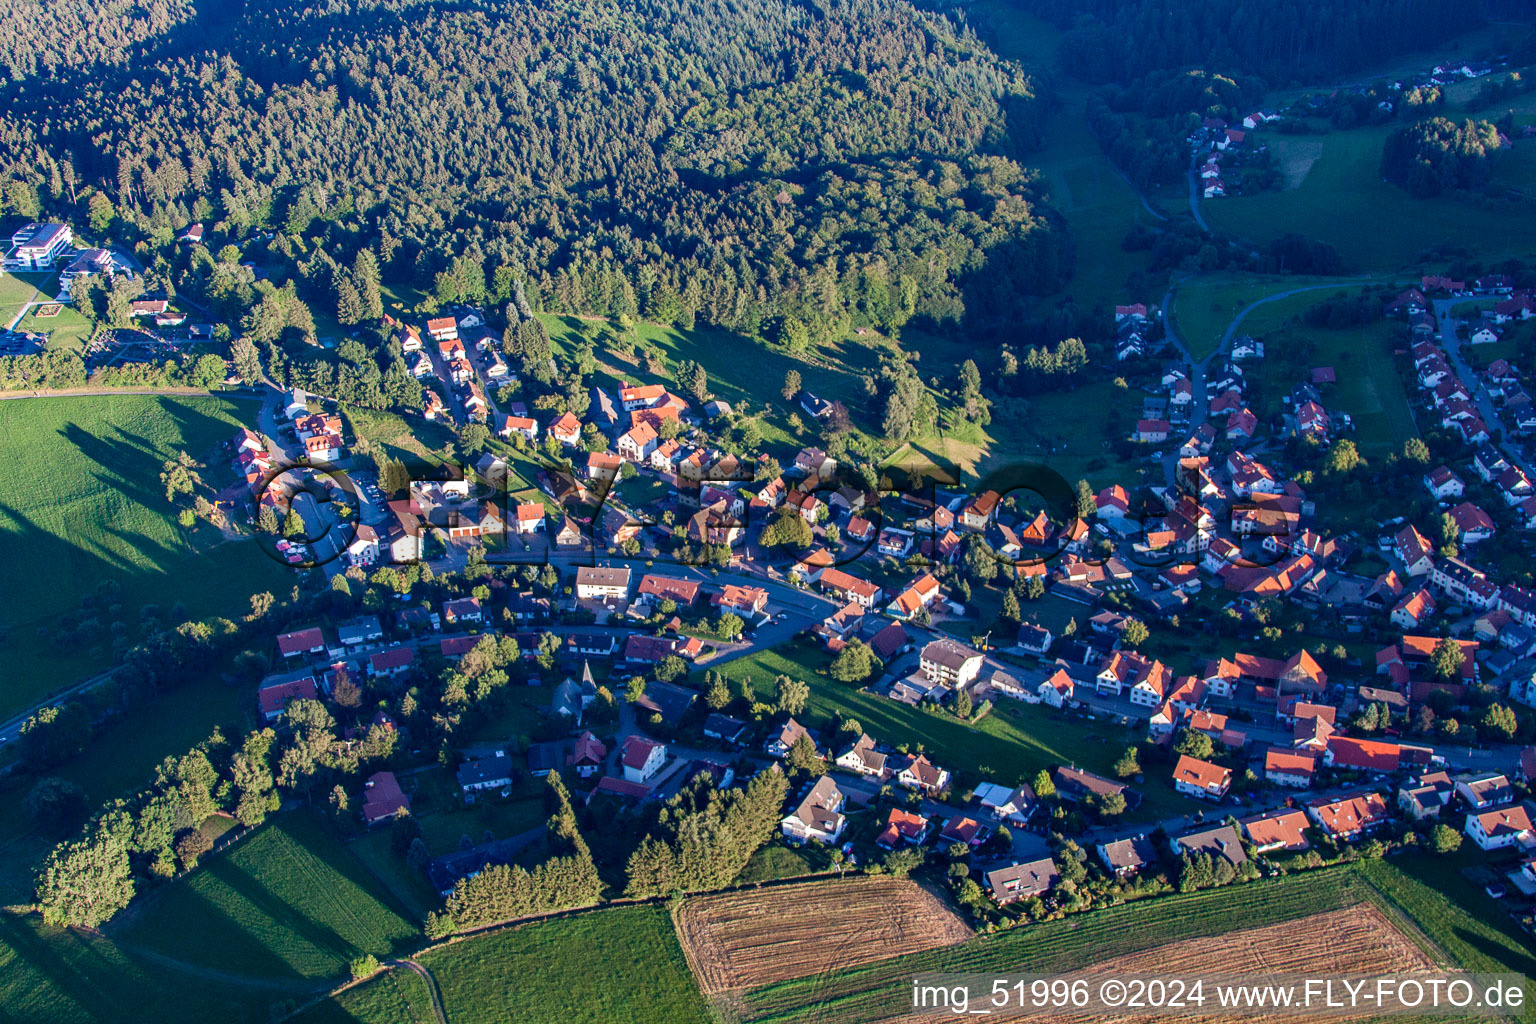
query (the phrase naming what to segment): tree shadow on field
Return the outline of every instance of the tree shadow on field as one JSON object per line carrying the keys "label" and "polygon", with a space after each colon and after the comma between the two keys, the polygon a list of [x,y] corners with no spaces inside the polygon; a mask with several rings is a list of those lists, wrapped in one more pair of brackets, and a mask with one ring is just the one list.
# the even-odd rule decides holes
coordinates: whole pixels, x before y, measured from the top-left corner
{"label": "tree shadow on field", "polygon": [[[223,858],[210,868],[213,875],[277,925],[292,932],[319,951],[335,957],[344,964],[358,950],[330,927],[317,921],[277,896],[265,885],[227,858]],[[302,975],[298,968],[285,963],[284,970]],[[234,927],[249,935],[248,930],[237,921],[233,921]],[[267,956],[272,957],[271,952],[263,949]]]}
{"label": "tree shadow on field", "polygon": [[1486,936],[1461,928],[1454,929],[1457,937],[1479,952],[1517,972],[1522,974],[1528,979],[1536,977],[1536,958],[1526,945],[1526,941],[1505,927],[1503,922],[1491,919],[1485,922],[1507,936],[1511,945],[1501,944]]}
{"label": "tree shadow on field", "polygon": [[[32,923],[6,914],[0,914],[0,942],[9,947],[24,967],[34,971],[49,982],[59,995],[71,999],[77,1007],[96,1020],[111,1023],[122,1019],[122,1000],[125,993],[107,991],[94,979],[70,963],[53,943],[44,938]],[[20,1021],[25,1018],[12,1016],[0,1006],[0,1021]],[[79,942],[91,941],[76,935],[68,935],[69,939]],[[11,965],[7,970],[8,975],[18,970],[18,965]]]}

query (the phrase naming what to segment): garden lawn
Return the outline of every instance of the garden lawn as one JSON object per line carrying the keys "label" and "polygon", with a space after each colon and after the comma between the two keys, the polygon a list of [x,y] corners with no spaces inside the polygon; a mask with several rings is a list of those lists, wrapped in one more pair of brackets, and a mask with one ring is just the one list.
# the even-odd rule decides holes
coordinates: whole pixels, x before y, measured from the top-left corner
{"label": "garden lawn", "polygon": [[[988,425],[945,422],[938,431],[915,438],[883,461],[885,467],[899,467],[939,481],[975,482],[1024,461],[1042,464],[1059,473],[1070,485],[1085,477],[1098,488],[1117,481],[1130,486],[1138,470],[1152,465],[1135,459],[1122,459],[1112,450],[1115,442],[1126,437],[1138,417],[1144,393],[1099,379],[1068,390],[1039,393],[995,403]],[[908,332],[905,339],[922,353],[923,366],[948,364],[969,357],[944,339]]]}
{"label": "garden lawn", "polygon": [[316,814],[303,812],[284,814],[223,853],[212,855],[197,870],[131,909],[121,924],[109,931],[130,947],[141,946],[185,962],[245,976],[275,979],[319,979],[344,974],[350,960],[367,952],[383,958],[417,944],[420,931],[374,876],[332,835]]}
{"label": "garden lawn", "polygon": [[[1225,198],[1201,204],[1203,213],[1212,226],[1261,246],[1286,233],[1298,233],[1336,247],[1349,271],[1390,271],[1442,262],[1427,251],[1442,246],[1465,250],[1471,257],[1488,262],[1536,254],[1536,195],[1490,200],[1445,195],[1419,200],[1381,178],[1379,167],[1384,142],[1394,125],[1331,132],[1322,137],[1323,151],[1296,189]],[[1531,164],[1516,149],[1506,167],[1514,187],[1528,181]],[[1497,168],[1494,180],[1501,180],[1506,168]]]}
{"label": "garden lawn", "polygon": [[[234,616],[248,610],[251,592],[285,593],[297,580],[293,570],[269,559],[253,542],[228,542],[207,524],[182,530],[157,480],[164,460],[183,450],[206,464],[205,479],[220,486],[231,480],[225,443],[240,425],[255,421],[256,403],[221,397],[141,396],[124,395],[0,401],[0,536],[7,552],[6,583],[0,600],[0,719],[108,664],[112,657],[111,620],[124,622],[126,641],[138,640],[139,611],[145,604],[159,604],[165,619],[179,602],[188,618]],[[88,637],[56,647],[51,636],[105,580],[119,584],[118,610],[103,609]]]}
{"label": "garden lawn", "polygon": [[973,939],[960,945],[929,950],[823,975],[764,986],[745,995],[745,1020],[783,1022],[820,1020],[857,1021],[884,1019],[916,975],[925,972],[1037,974],[1066,973],[1175,940],[1219,935],[1238,930],[1278,923],[1363,902],[1369,889],[1348,867],[1337,867],[1194,893],[1168,896],[1093,911]]}
{"label": "garden lawn", "polygon": [[702,1024],[714,1020],[689,971],[665,907],[648,905],[607,909],[533,923],[437,948],[417,958],[438,982],[447,1018],[455,1024],[503,1024],[508,1021],[559,1021],[563,1024]]}
{"label": "garden lawn", "polygon": [[430,994],[425,981],[408,968],[394,968],[312,1007],[293,1019],[296,1024],[435,1024]]}
{"label": "garden lawn", "polygon": [[[1068,717],[1053,710],[1002,699],[981,722],[963,722],[948,712],[914,707],[835,681],[822,673],[831,660],[821,646],[803,642],[733,660],[722,671],[730,679],[750,678],[759,699],[771,699],[777,675],[783,674],[807,681],[812,693],[801,721],[830,735],[842,719],[853,718],[878,742],[924,750],[935,762],[955,773],[957,791],[987,780],[1004,783],[1029,782],[1038,771],[1064,763],[1113,777],[1113,766],[1128,745],[1138,742],[1142,735],[1107,722]],[[1163,818],[1195,811],[1200,805],[1175,793],[1163,773],[1148,773],[1146,783],[1136,787],[1144,800],[1130,820]]]}
{"label": "garden lawn", "polygon": [[217,1020],[231,1024],[261,1024],[272,1019],[268,1006],[300,996],[306,986],[280,981],[264,981],[251,986],[210,983],[208,978],[151,960],[138,958],[106,939],[76,931],[46,927],[38,918],[0,914],[0,1018],[8,1022],[47,1022],[51,1024],[160,1024],[173,1020]]}
{"label": "garden lawn", "polygon": [[[37,317],[37,306],[33,306],[17,325],[16,330],[46,335],[48,340],[47,347],[51,350],[64,350],[83,351],[85,341],[93,331],[93,325],[89,319],[71,306],[65,305],[54,317]],[[0,327],[9,322],[9,317],[5,317],[0,323]]]}
{"label": "garden lawn", "polygon": [[488,831],[497,838],[506,838],[540,826],[548,819],[544,802],[548,787],[545,779],[535,778],[519,767],[512,794],[503,800],[496,791],[479,794],[475,803],[466,805],[455,778],[446,768],[435,767],[407,776],[403,785],[411,796],[413,813],[422,827],[424,841],[431,855],[438,856],[457,851],[464,835],[477,844]]}
{"label": "garden lawn", "polygon": [[813,843],[795,847],[776,839],[755,852],[734,882],[739,885],[802,876],[830,869],[830,851],[822,844]]}
{"label": "garden lawn", "polygon": [[[1259,362],[1253,373],[1262,395],[1262,416],[1269,417],[1281,411],[1283,398],[1298,384],[1307,379],[1312,367],[1333,367],[1338,383],[1321,386],[1323,403],[1328,410],[1348,413],[1355,426],[1354,440],[1368,459],[1400,451],[1405,441],[1418,435],[1405,388],[1390,354],[1396,325],[1385,320],[1362,326],[1342,329],[1313,328],[1299,321],[1264,336],[1267,346],[1272,346],[1277,356]],[[1280,357],[1281,352],[1303,358],[1305,365]]]}
{"label": "garden lawn", "polygon": [[394,413],[348,406],[343,411],[353,437],[365,438],[381,447],[390,457],[403,461],[412,473],[427,478],[442,465],[441,450],[453,441],[453,432],[448,427],[417,417],[408,422],[404,417]]}

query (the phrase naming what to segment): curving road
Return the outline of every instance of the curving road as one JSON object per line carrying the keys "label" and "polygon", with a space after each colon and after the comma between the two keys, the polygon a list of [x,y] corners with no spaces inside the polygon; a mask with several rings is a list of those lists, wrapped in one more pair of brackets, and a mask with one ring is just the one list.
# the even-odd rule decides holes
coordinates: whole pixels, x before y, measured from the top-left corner
{"label": "curving road", "polygon": [[[1190,410],[1190,422],[1192,426],[1205,422],[1208,417],[1209,400],[1206,384],[1206,376],[1209,365],[1214,358],[1227,352],[1243,320],[1261,306],[1302,293],[1359,286],[1374,283],[1373,279],[1342,280],[1335,282],[1293,287],[1262,297],[1239,310],[1229,323],[1218,345],[1201,360],[1194,359],[1187,343],[1177,335],[1171,314],[1175,294],[1179,286],[1190,278],[1182,277],[1171,282],[1162,300],[1163,320],[1166,338],[1179,351],[1190,368],[1189,377],[1193,389]],[[1172,486],[1180,457],[1176,449],[1163,459],[1166,482]]]}

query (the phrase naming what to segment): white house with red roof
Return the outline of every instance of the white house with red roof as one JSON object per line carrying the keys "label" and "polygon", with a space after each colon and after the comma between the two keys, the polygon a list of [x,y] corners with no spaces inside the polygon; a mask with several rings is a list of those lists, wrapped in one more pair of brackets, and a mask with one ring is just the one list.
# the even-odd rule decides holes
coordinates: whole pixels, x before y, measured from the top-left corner
{"label": "white house with red roof", "polygon": [[1536,835],[1528,812],[1525,807],[1519,805],[1500,809],[1468,814],[1464,826],[1465,834],[1486,851],[1518,845],[1528,849],[1536,845]]}
{"label": "white house with red roof", "polygon": [[280,654],[286,659],[323,654],[326,648],[323,633],[317,626],[282,634],[277,637],[277,644]]}
{"label": "white house with red roof", "polygon": [[1050,677],[1039,684],[1037,691],[1040,701],[1053,707],[1060,708],[1073,699],[1075,685],[1072,677],[1059,667]]}
{"label": "white house with red roof", "polygon": [[1465,501],[1449,510],[1449,514],[1456,526],[1460,543],[1467,545],[1475,544],[1492,537],[1496,531],[1496,527],[1490,516],[1477,505]]}
{"label": "white house with red roof", "polygon": [[1218,802],[1226,796],[1231,784],[1231,769],[1182,754],[1173,771],[1173,781],[1177,791],[1185,795]]}
{"label": "white house with red roof", "polygon": [[639,735],[631,735],[625,738],[620,750],[620,762],[624,779],[632,783],[643,784],[649,782],[664,765],[666,757],[666,745]]}

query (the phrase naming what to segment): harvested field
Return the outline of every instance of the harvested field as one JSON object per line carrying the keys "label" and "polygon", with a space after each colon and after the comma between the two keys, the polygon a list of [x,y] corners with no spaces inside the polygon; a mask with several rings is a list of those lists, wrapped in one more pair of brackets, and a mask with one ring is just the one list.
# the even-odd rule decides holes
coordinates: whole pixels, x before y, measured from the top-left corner
{"label": "harvested field", "polygon": [[[1363,903],[1335,911],[1262,927],[1226,933],[1217,940],[1205,938],[1183,940],[1099,962],[1069,975],[1093,980],[1137,975],[1170,977],[1220,974],[1387,974],[1431,968],[1433,961],[1383,913],[1372,905]],[[1153,1019],[1145,1016],[1094,1014],[1079,1016],[1050,1015],[1052,1022],[1094,1022],[1098,1024],[1126,1024]],[[902,1024],[938,1024],[956,1019],[951,1011],[889,1018]],[[1222,1015],[1180,1016],[1181,1021],[1223,1021]],[[1244,1014],[1244,1021],[1296,1019],[1282,1015],[1264,1016]],[[1010,1020],[1046,1019],[1020,1015],[999,1018]]]}
{"label": "harvested field", "polygon": [[[706,996],[862,965],[901,952],[912,952],[964,942],[973,934],[961,918],[927,890],[907,880],[890,878],[850,878],[749,890],[690,899],[674,912],[674,922],[689,965]],[[828,921],[860,922],[842,942],[828,942]]]}

